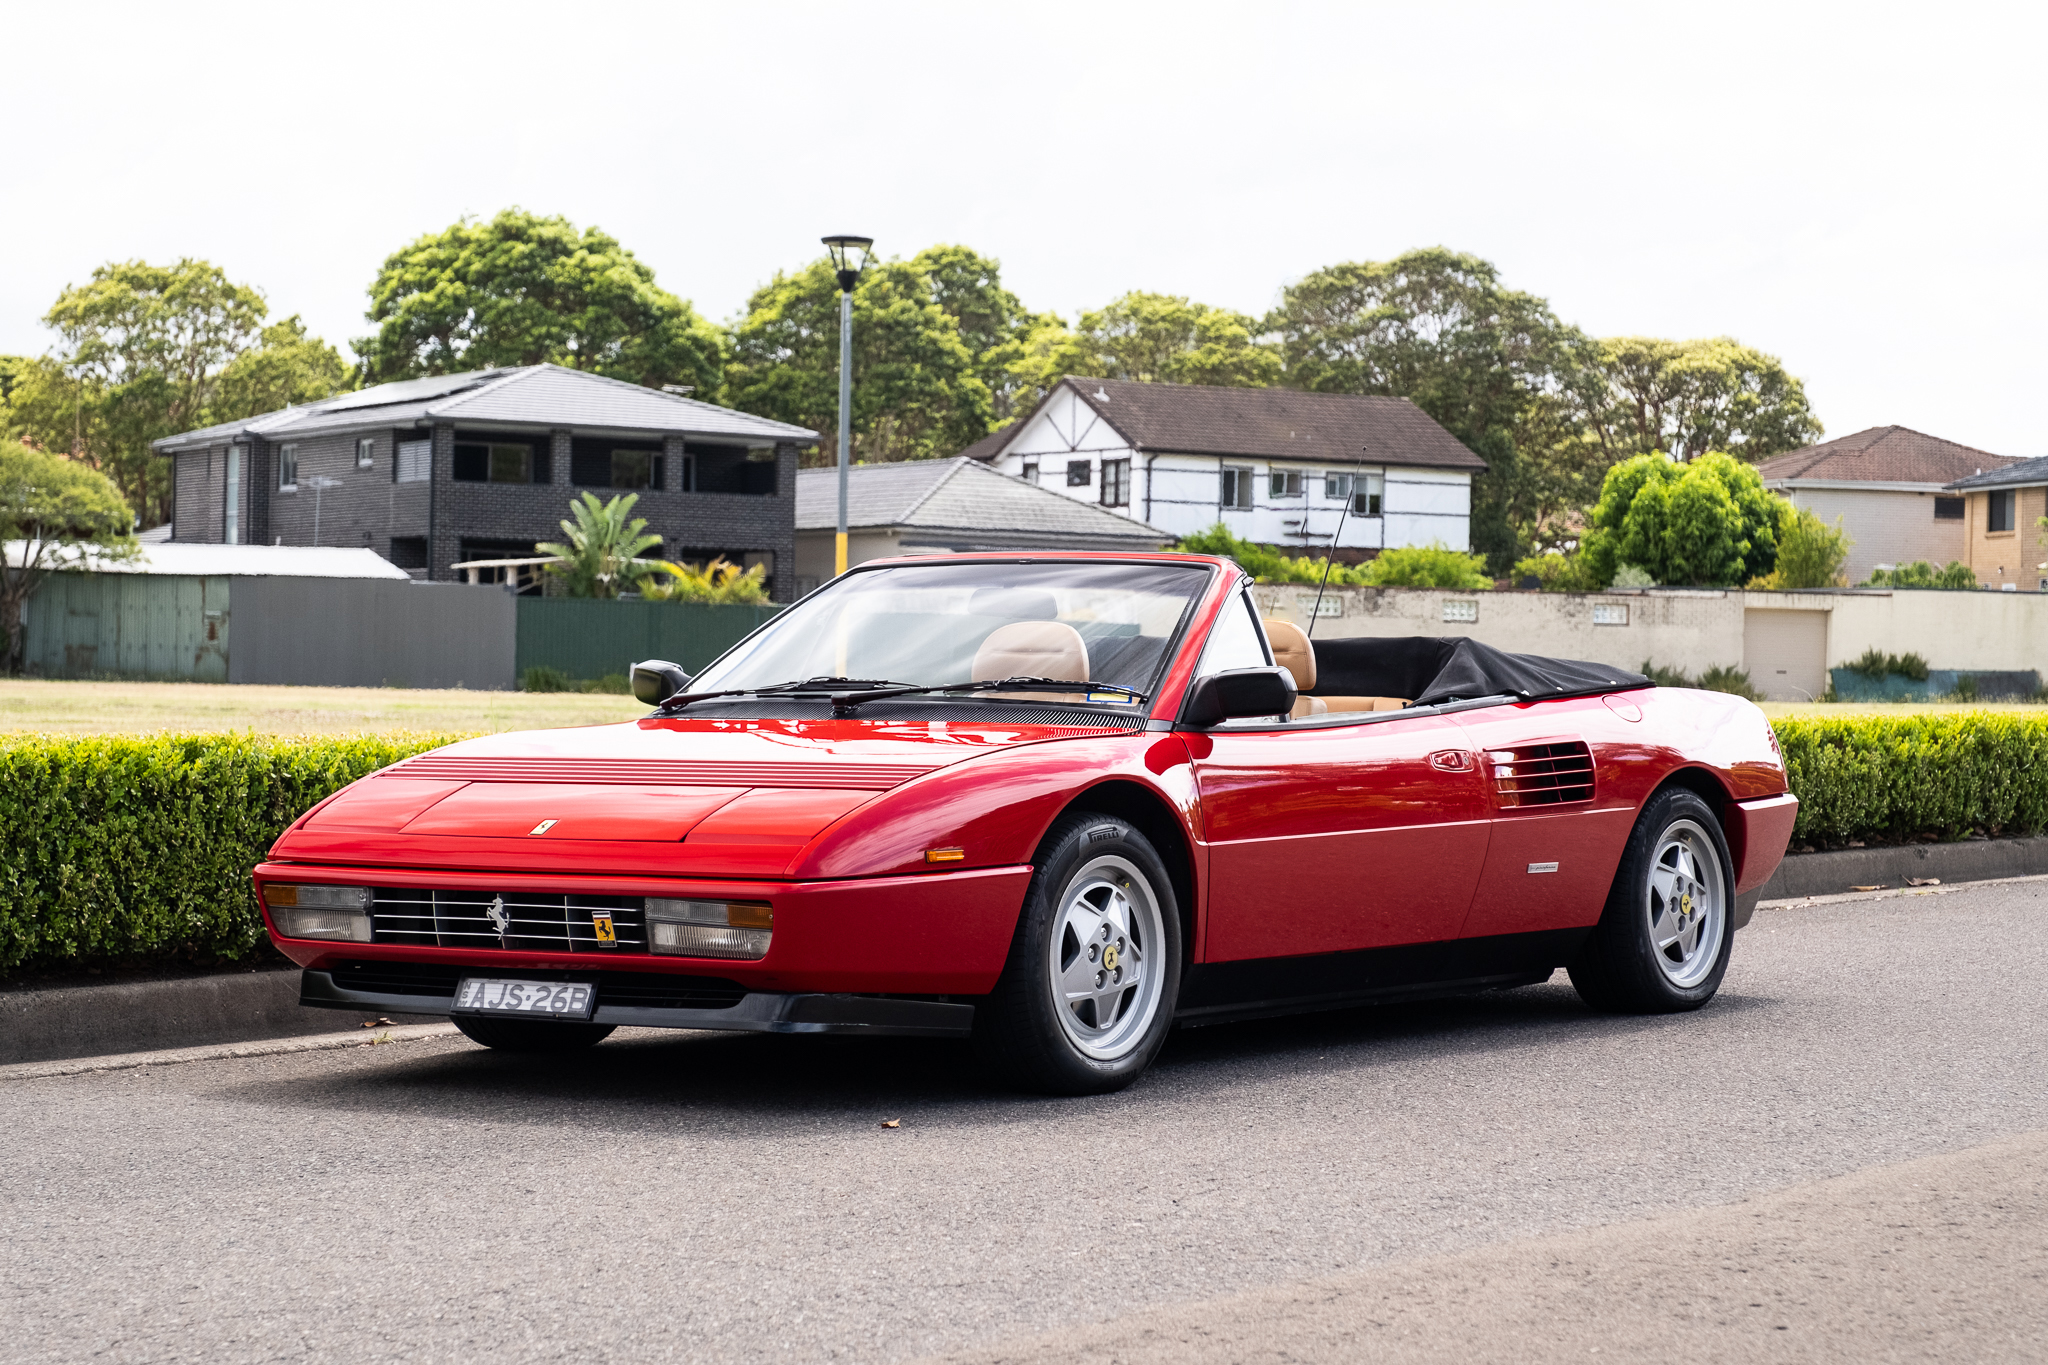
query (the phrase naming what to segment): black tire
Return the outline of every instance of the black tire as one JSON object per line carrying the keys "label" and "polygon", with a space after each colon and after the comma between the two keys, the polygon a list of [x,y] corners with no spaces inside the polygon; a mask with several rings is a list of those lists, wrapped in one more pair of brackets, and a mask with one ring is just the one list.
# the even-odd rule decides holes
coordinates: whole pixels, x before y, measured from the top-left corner
{"label": "black tire", "polygon": [[[978,1054],[1006,1083],[1036,1092],[1070,1096],[1112,1092],[1128,1085],[1149,1065],[1171,1028],[1181,978],[1183,945],[1178,909],[1164,864],[1148,840],[1129,822],[1082,811],[1061,818],[1041,846],[1007,963],[995,990],[976,1010],[974,1038]],[[1106,928],[1122,912],[1124,925],[1082,945],[1074,930],[1095,905],[1110,905],[1120,893],[1122,911],[1112,909],[1099,920]],[[1101,996],[1071,1004],[1056,982],[1063,961],[1067,972],[1089,974]]]}
{"label": "black tire", "polygon": [[[1632,829],[1601,919],[1567,971],[1584,1003],[1602,1012],[1647,1014],[1689,1011],[1703,1006],[1715,995],[1726,971],[1734,934],[1734,874],[1729,850],[1717,815],[1699,796],[1682,788],[1667,788],[1652,797]],[[1658,881],[1670,888],[1668,894],[1657,891]],[[1661,948],[1657,940],[1677,933]]]}
{"label": "black tire", "polygon": [[610,1035],[616,1026],[540,1019],[513,1019],[457,1014],[450,1019],[462,1033],[473,1041],[496,1050],[519,1053],[538,1053],[580,1050],[596,1045]]}

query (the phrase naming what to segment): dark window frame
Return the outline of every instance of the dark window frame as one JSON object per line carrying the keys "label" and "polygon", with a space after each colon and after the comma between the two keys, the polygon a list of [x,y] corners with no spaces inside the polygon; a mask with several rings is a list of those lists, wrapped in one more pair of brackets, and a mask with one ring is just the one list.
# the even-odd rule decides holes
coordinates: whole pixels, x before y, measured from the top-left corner
{"label": "dark window frame", "polygon": [[1090,486],[1094,481],[1093,460],[1070,460],[1066,462],[1065,485],[1070,488]]}
{"label": "dark window frame", "polygon": [[2017,518],[2016,513],[2017,489],[1996,489],[1988,491],[1987,514],[1987,534],[2005,534],[2015,531]]}
{"label": "dark window frame", "polygon": [[1131,462],[1129,458],[1105,458],[1101,463],[1100,504],[1107,507],[1127,507],[1130,503],[1130,468]]}
{"label": "dark window frame", "polygon": [[1966,499],[1961,496],[1951,496],[1935,495],[1933,502],[1933,519],[1939,521],[1963,521],[1966,516]]}

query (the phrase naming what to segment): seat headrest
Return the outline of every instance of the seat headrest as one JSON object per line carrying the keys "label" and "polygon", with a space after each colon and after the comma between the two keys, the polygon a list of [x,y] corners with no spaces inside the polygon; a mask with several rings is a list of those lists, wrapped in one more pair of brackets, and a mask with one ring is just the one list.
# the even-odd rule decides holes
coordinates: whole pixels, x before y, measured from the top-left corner
{"label": "seat headrest", "polygon": [[1316,687],[1317,669],[1313,644],[1302,628],[1287,621],[1270,618],[1262,621],[1277,665],[1287,669],[1293,677],[1298,692],[1305,693]]}
{"label": "seat headrest", "polygon": [[1014,677],[1042,677],[1060,680],[1087,681],[1090,667],[1085,640],[1074,627],[1059,621],[1018,621],[999,627],[982,642],[972,662],[971,681],[981,682]]}

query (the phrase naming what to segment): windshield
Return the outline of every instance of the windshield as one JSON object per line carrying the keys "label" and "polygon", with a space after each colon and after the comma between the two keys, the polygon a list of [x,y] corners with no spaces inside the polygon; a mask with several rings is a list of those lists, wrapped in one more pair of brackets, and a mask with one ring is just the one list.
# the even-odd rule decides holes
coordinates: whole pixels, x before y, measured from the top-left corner
{"label": "windshield", "polygon": [[691,681],[692,693],[767,686],[820,676],[931,687],[1026,677],[1095,682],[1150,695],[1183,620],[1206,586],[1210,570],[1203,565],[1063,562],[1017,563],[988,561],[908,565],[854,572],[778,617],[758,635]]}

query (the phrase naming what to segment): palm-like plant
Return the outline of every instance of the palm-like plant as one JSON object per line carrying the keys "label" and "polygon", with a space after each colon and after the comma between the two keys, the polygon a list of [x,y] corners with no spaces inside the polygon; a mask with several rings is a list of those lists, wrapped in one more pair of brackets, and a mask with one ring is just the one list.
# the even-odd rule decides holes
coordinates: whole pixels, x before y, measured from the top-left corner
{"label": "palm-like plant", "polygon": [[645,533],[645,518],[629,518],[638,494],[617,495],[604,503],[587,491],[570,506],[574,519],[560,522],[567,543],[536,543],[536,553],[555,556],[559,562],[546,566],[546,572],[555,576],[569,596],[615,598],[630,590],[657,567],[654,562],[641,560],[638,556],[662,541],[660,535]]}

